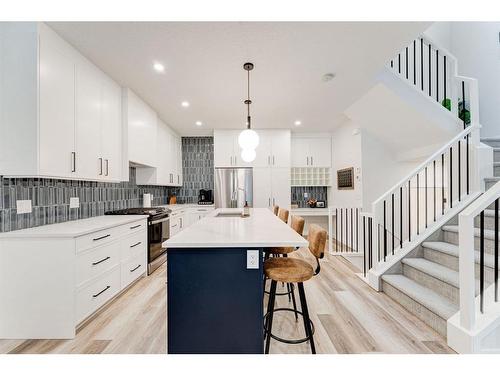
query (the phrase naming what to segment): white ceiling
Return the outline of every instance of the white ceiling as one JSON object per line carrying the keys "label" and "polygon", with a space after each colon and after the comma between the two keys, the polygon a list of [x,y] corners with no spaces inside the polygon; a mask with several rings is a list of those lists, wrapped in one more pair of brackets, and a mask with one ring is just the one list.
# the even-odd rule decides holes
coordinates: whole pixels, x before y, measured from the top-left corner
{"label": "white ceiling", "polygon": [[[195,135],[210,134],[213,128],[243,128],[245,123],[246,72],[242,68],[243,62],[250,61],[256,65],[251,74],[252,119],[254,128],[291,128],[295,131],[328,131],[346,121],[343,111],[374,84],[376,73],[393,54],[428,27],[430,23],[418,22],[315,22],[192,22],[188,23],[168,22],[58,22],[48,24],[119,83],[133,90],[155,109],[163,120],[183,135]],[[164,74],[158,74],[152,68],[153,61],[161,61],[166,67]],[[332,72],[337,76],[328,83],[321,82],[322,75]],[[179,104],[185,100],[190,102],[190,108],[184,108]],[[299,118],[303,125],[298,128],[292,124]],[[200,128],[194,125],[199,119],[204,125]]]}

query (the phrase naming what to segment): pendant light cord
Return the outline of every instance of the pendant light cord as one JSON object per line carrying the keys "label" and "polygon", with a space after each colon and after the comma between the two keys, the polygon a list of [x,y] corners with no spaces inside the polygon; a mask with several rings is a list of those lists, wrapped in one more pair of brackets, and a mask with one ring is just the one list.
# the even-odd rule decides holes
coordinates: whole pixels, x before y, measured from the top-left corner
{"label": "pendant light cord", "polygon": [[247,100],[248,98],[247,105],[247,127],[249,130],[251,126],[250,109],[250,71],[249,69],[247,72]]}

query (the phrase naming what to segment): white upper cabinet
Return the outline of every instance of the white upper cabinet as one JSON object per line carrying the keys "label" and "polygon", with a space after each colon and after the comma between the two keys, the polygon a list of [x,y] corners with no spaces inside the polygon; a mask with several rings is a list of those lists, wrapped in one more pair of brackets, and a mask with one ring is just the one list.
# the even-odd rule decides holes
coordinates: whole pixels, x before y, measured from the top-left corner
{"label": "white upper cabinet", "polygon": [[327,135],[322,136],[296,136],[291,138],[292,167],[331,167],[331,137]]}
{"label": "white upper cabinet", "polygon": [[157,145],[157,114],[132,91],[129,88],[126,92],[126,106],[128,133],[128,153],[129,161],[139,164],[152,167],[156,167],[158,158],[156,153]]}
{"label": "white upper cabinet", "polygon": [[[76,177],[75,168],[75,67],[74,59],[69,50],[52,35],[42,34],[39,39],[39,145],[39,171],[33,170],[34,174],[58,177]],[[18,141],[17,137],[8,140],[14,142]],[[35,123],[32,129],[36,130]],[[8,126],[6,123],[1,126]]]}
{"label": "white upper cabinet", "polygon": [[[45,24],[27,23],[20,25],[0,24],[1,55],[12,64],[1,65],[1,75],[10,79],[0,81],[0,95],[8,103],[17,97],[17,106],[10,106],[3,114],[9,121],[1,124],[0,148],[10,151],[0,158],[0,175],[13,176],[52,177],[66,179],[79,179],[116,182],[122,180],[122,148],[121,93],[120,87]],[[10,86],[15,80],[24,93],[20,97]]]}
{"label": "white upper cabinet", "polygon": [[260,139],[259,144],[256,150],[256,156],[255,160],[249,163],[243,161],[241,157],[241,150],[238,143],[238,136],[242,130],[214,130],[214,159],[215,167],[290,167],[290,130],[257,130]]}

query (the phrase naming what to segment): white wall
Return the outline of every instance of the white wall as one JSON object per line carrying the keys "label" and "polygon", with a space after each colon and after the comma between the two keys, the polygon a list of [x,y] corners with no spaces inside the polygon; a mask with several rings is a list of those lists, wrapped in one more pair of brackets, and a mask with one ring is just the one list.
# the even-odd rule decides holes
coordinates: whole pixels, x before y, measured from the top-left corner
{"label": "white wall", "polygon": [[500,43],[499,38],[500,22],[438,22],[429,28],[425,33],[438,43],[442,43],[457,58],[459,74],[477,79],[479,88],[480,112],[481,133],[481,137],[500,137]]}
{"label": "white wall", "polygon": [[[329,197],[330,206],[335,207],[362,207],[362,190],[361,175],[362,171],[361,148],[361,133],[351,121],[349,121],[337,128],[332,134],[332,180],[331,197]],[[354,167],[355,178],[353,190],[337,190],[337,170],[349,167]]]}

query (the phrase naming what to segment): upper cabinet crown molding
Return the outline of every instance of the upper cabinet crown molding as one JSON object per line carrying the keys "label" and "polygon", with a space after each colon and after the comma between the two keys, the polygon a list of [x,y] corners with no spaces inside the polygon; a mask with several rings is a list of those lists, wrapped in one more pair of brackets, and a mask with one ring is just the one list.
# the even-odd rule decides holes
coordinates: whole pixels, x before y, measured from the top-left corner
{"label": "upper cabinet crown molding", "polygon": [[119,86],[76,50],[43,23],[5,23],[0,25],[0,68],[3,79],[0,83],[0,116],[4,120],[0,125],[0,174],[8,176],[46,177],[117,182],[121,180],[123,167],[122,149],[121,91]]}

